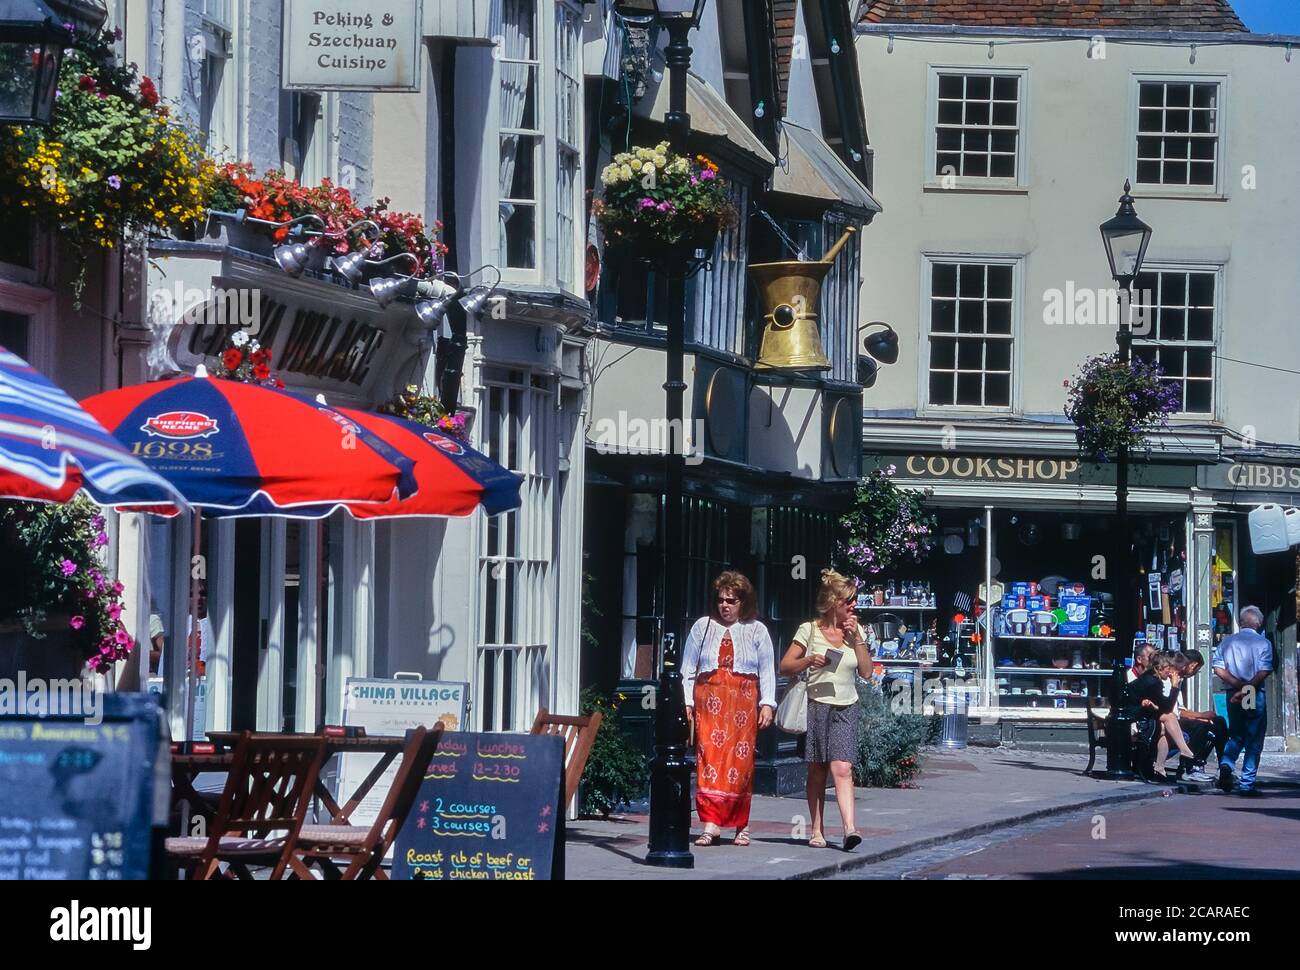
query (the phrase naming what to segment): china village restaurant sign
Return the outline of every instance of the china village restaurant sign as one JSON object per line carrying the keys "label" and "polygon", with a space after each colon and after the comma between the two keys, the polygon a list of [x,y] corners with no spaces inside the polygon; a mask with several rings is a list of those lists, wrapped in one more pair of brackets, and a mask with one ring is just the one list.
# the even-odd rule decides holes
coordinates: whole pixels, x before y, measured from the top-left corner
{"label": "china village restaurant sign", "polygon": [[[863,455],[864,473],[894,466],[896,479],[929,483],[1011,485],[1114,486],[1116,477],[1115,466],[1082,462],[1076,457],[993,455],[969,455],[952,453],[902,455]],[[1196,468],[1184,465],[1136,463],[1130,466],[1130,484],[1136,487],[1163,488],[1190,488],[1196,484]]]}
{"label": "china village restaurant sign", "polygon": [[422,37],[420,0],[283,0],[282,86],[287,90],[324,91],[419,91]]}

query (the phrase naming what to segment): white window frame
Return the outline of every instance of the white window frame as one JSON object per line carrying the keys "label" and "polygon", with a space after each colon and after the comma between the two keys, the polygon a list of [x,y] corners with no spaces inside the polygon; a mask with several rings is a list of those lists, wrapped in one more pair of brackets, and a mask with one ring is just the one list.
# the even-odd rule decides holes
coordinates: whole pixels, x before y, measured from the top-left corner
{"label": "white window frame", "polygon": [[[573,280],[560,285],[559,251],[564,242],[559,239],[560,216],[558,212],[561,144],[558,135],[560,78],[558,29],[561,16],[551,6],[561,6],[577,20],[578,72],[583,72],[582,27],[586,16],[583,5],[573,0],[535,0],[537,34],[533,59],[537,65],[536,122],[538,160],[535,164],[536,199],[535,242],[535,266],[531,269],[505,267],[501,256],[499,210],[500,203],[501,73],[501,56],[494,50],[485,140],[497,146],[497,153],[488,156],[494,162],[483,166],[482,248],[484,261],[500,267],[503,285],[520,285],[564,292],[585,300],[583,261],[586,237],[585,181],[583,145],[569,146],[577,150],[573,197],[572,242],[574,263]],[[576,103],[578,138],[585,138],[585,88],[580,84]],[[497,33],[503,29],[498,20]]]}
{"label": "white window frame", "polygon": [[[220,62],[221,81],[216,99],[212,103],[206,131],[201,131],[208,154],[221,160],[238,160],[241,156],[240,106],[243,83],[239,53],[242,40],[240,25],[242,6],[241,0],[204,0],[200,14],[201,35],[206,46],[202,61],[189,63],[191,75],[198,74],[199,89],[197,101],[201,121],[204,102],[209,96],[208,72],[213,62]],[[229,17],[228,21],[217,19],[221,13]]]}
{"label": "white window frame", "polygon": [[[1220,403],[1220,379],[1221,371],[1218,366],[1224,303],[1224,264],[1218,263],[1165,262],[1145,263],[1142,268],[1143,273],[1195,273],[1212,275],[1214,279],[1214,303],[1212,323],[1212,336],[1210,342],[1183,340],[1172,343],[1177,346],[1205,348],[1211,352],[1211,391],[1210,410],[1189,412],[1182,409],[1171,416],[1176,418],[1201,421],[1217,419]],[[1133,343],[1135,358],[1138,347],[1147,345],[1162,346],[1152,337],[1144,337],[1135,333]],[[1157,326],[1154,317],[1151,322],[1151,327]]]}
{"label": "white window frame", "polygon": [[[918,351],[918,370],[920,413],[931,415],[973,415],[1006,414],[1017,415],[1021,413],[1022,375],[1024,332],[1023,322],[1024,306],[1024,256],[1015,254],[993,254],[928,252],[922,254],[920,278],[920,303],[923,323]],[[1008,266],[1012,268],[1011,344],[1011,373],[1010,402],[1008,406],[984,406],[953,404],[935,404],[930,401],[930,377],[933,267],[938,264],[975,264],[989,266]]]}
{"label": "white window frame", "polygon": [[[485,363],[479,370],[479,406],[475,422],[478,449],[523,477],[520,509],[495,517],[504,544],[506,530],[513,530],[517,542],[513,556],[506,547],[489,556],[489,526],[485,517],[479,516],[473,610],[474,650],[471,672],[472,720],[475,730],[499,730],[508,722],[517,731],[529,729],[538,707],[551,705],[555,690],[555,669],[560,646],[556,641],[556,584],[559,574],[554,561],[556,508],[560,485],[556,457],[559,435],[556,401],[559,390],[554,377],[516,365]],[[489,582],[501,584],[496,604],[497,621],[503,623],[507,609],[516,611],[511,642],[488,641],[484,621]],[[522,405],[515,414],[507,408],[493,410],[492,391],[499,390],[503,399],[517,392]],[[504,567],[515,568],[514,600],[507,602],[505,580],[492,575]],[[517,420],[517,456],[512,460],[505,444],[508,421]],[[504,707],[501,686],[507,664],[512,668],[512,705]],[[492,666],[495,687],[490,712],[483,694],[488,666]],[[491,429],[499,421],[500,447],[492,448]]]}
{"label": "white window frame", "polygon": [[[929,64],[927,77],[924,187],[928,189],[962,189],[992,191],[1023,190],[1028,188],[1028,157],[1030,104],[1029,89],[1029,69],[1025,67],[1007,66],[991,67],[945,64]],[[970,76],[1016,76],[1018,80],[1018,92],[1016,174],[1014,178],[955,175],[950,179],[941,174],[936,175],[939,77],[948,74],[960,74]]]}
{"label": "white window frame", "polygon": [[[1128,170],[1132,175],[1135,196],[1148,197],[1196,198],[1223,199],[1226,193],[1227,148],[1229,143],[1229,87],[1227,75],[1191,73],[1134,73],[1130,85],[1130,113],[1128,139]],[[1140,93],[1142,83],[1213,83],[1219,86],[1217,126],[1217,150],[1215,162],[1215,183],[1211,186],[1187,185],[1171,185],[1160,183],[1145,183],[1138,180],[1138,152]]]}

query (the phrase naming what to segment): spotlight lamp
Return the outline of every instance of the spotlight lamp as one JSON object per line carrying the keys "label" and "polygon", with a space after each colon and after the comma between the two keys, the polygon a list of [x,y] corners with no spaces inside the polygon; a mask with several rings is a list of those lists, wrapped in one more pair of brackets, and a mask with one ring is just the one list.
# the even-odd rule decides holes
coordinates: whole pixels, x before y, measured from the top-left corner
{"label": "spotlight lamp", "polygon": [[882,364],[891,365],[897,362],[899,354],[899,337],[892,327],[878,320],[861,326],[860,331],[872,327],[878,327],[884,329],[867,337],[865,343],[866,352]]}

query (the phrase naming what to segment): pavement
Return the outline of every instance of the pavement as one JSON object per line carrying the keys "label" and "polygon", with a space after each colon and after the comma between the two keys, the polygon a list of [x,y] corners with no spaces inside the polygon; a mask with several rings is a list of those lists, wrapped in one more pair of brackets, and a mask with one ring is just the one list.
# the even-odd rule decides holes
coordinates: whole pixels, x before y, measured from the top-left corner
{"label": "pavement", "polygon": [[[802,796],[783,797],[755,796],[751,814],[751,846],[734,847],[727,831],[720,846],[693,849],[694,869],[673,870],[647,866],[648,818],[642,814],[570,822],[567,829],[566,872],[567,879],[823,879],[931,849],[942,854],[943,847],[1058,816],[1077,815],[1085,810],[1112,811],[1148,799],[1162,799],[1169,788],[1137,782],[1121,783],[1102,781],[1079,775],[1087,760],[1083,755],[972,747],[958,752],[931,750],[924,755],[916,787],[907,789],[857,789],[856,822],[864,843],[852,853],[841,850],[843,832],[832,792],[828,792],[825,833],[831,847],[817,850],[807,846],[807,804]],[[1300,754],[1265,754],[1259,779],[1273,788],[1300,788]]]}

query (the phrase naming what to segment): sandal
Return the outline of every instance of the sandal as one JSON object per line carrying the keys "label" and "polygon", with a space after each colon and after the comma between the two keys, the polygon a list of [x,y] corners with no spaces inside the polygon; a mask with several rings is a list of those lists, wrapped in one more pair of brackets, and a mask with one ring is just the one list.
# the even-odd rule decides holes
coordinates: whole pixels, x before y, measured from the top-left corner
{"label": "sandal", "polygon": [[818,849],[827,847],[828,843],[822,835],[814,835],[809,839],[808,844],[809,847]]}
{"label": "sandal", "polygon": [[751,840],[750,833],[746,830],[742,830],[736,834],[733,845],[740,847],[745,847],[751,845]]}
{"label": "sandal", "polygon": [[861,835],[855,830],[846,834],[843,845],[844,851],[852,851],[860,845],[863,840]]}
{"label": "sandal", "polygon": [[696,838],[694,845],[701,847],[710,847],[719,845],[721,833],[711,833],[706,831]]}

